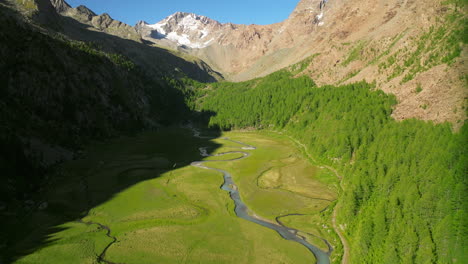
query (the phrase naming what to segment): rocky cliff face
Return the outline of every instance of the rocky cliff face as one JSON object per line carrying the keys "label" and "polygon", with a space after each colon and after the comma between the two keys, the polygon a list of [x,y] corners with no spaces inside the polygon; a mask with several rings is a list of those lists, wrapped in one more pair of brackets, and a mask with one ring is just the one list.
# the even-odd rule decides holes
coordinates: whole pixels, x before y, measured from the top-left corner
{"label": "rocky cliff face", "polygon": [[57,11],[57,12],[62,13],[67,11],[72,8],[71,7],[69,4],[62,0],[50,0],[50,1],[54,7]]}
{"label": "rocky cliff face", "polygon": [[440,122],[449,121],[455,124],[462,124],[466,118],[465,102],[463,98],[467,97],[465,76],[468,71],[465,65],[466,57],[466,41],[463,36],[466,13],[462,11],[466,6],[456,1],[424,0],[420,1],[408,0],[371,1],[357,0],[350,1],[338,0],[302,0],[288,18],[283,22],[266,26],[252,25],[221,24],[208,18],[186,13],[177,13],[154,25],[143,23],[138,24],[138,31],[144,39],[197,56],[222,73],[229,79],[236,81],[245,80],[265,75],[298,62],[314,55],[301,73],[309,75],[319,84],[338,84],[364,80],[377,83],[377,87],[387,92],[396,94],[400,102],[393,113],[396,119],[416,118]]}
{"label": "rocky cliff face", "polygon": [[113,19],[110,15],[106,13],[98,15],[91,10],[85,6],[81,5],[75,8],[73,8],[64,1],[62,0],[50,0],[56,11],[62,15],[74,18],[80,22],[91,26],[97,29],[110,34],[118,36],[122,38],[139,41],[140,37],[135,28],[122,22]]}

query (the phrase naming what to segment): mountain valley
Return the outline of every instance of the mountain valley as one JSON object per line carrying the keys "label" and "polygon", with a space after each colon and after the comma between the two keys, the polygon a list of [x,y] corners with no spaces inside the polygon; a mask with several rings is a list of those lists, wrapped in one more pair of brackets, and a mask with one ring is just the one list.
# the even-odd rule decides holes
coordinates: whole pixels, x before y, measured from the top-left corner
{"label": "mountain valley", "polygon": [[466,124],[468,89],[466,0],[367,0],[301,0],[286,20],[272,25],[221,23],[206,16],[184,12],[175,13],[156,23],[141,21],[132,26],[112,18],[111,14],[97,14],[84,5],[73,7],[63,0],[6,0],[0,2],[0,182],[0,263],[319,263],[467,263],[467,214],[468,128]]}

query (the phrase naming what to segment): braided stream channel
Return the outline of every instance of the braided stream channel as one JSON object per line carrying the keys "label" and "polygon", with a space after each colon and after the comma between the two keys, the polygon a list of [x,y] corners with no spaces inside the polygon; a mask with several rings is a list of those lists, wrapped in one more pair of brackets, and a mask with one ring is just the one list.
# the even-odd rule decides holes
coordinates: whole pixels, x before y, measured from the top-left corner
{"label": "braided stream channel", "polygon": [[[191,163],[191,165],[199,168],[217,171],[223,175],[224,181],[220,188],[225,191],[229,192],[231,198],[235,204],[235,212],[238,217],[276,231],[284,239],[296,242],[306,247],[315,257],[318,264],[330,264],[329,253],[331,252],[325,252],[305,240],[302,236],[298,235],[299,230],[266,221],[256,216],[247,206],[242,200],[240,196],[239,189],[235,183],[230,173],[224,170],[215,168],[208,167],[207,164],[212,163],[229,162],[244,159],[250,156],[250,153],[244,150],[255,150],[256,147],[237,141],[232,140],[228,138],[221,138],[224,140],[236,143],[242,146],[239,151],[232,151],[211,155],[208,152],[206,147],[201,147],[199,148],[201,156],[208,157],[216,157],[231,154],[241,154],[242,156],[238,158],[223,160],[196,161]],[[192,128],[195,137],[210,139],[209,137],[200,136],[200,132]]]}

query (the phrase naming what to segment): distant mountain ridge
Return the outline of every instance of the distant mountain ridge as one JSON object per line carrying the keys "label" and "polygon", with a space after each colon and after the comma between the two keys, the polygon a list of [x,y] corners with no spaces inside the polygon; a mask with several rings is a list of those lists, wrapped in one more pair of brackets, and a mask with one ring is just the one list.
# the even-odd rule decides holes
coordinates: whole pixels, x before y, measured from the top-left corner
{"label": "distant mountain ridge", "polygon": [[[60,14],[73,18],[95,30],[148,45],[165,48],[193,62],[200,69],[219,79],[223,78],[234,81],[241,81],[263,76],[302,61],[304,65],[299,75],[305,74],[311,77],[320,85],[331,84],[335,85],[352,83],[358,81],[376,82],[377,88],[397,96],[399,102],[392,116],[398,120],[413,118],[438,122],[449,121],[459,128],[467,118],[465,100],[467,96],[465,76],[468,72],[466,65],[467,54],[464,22],[467,18],[462,1],[424,0],[417,2],[413,0],[390,0],[385,2],[376,0],[328,0],[301,0],[287,19],[282,22],[270,25],[241,25],[229,23],[220,23],[207,17],[189,13],[178,12],[153,25],[140,20],[134,27],[113,19],[107,14],[97,15],[86,7],[71,8],[64,0],[49,0]],[[139,49],[137,59],[147,68],[154,67],[154,60]],[[111,42],[110,46],[127,55],[134,53]],[[82,40],[95,41],[72,29]],[[187,68],[173,67],[172,71],[187,72]],[[45,16],[45,21],[51,17]]]}
{"label": "distant mountain ridge", "polygon": [[268,25],[251,25],[223,24],[205,17],[187,13],[176,13],[153,25],[141,21],[136,28],[143,39],[198,57],[232,81],[241,81],[263,76],[309,58],[300,74],[310,75],[318,84],[345,84],[363,80],[376,83],[379,89],[396,95],[399,101],[392,116],[398,120],[413,118],[443,122],[448,121],[459,127],[466,119],[465,102],[463,98],[467,97],[465,76],[468,72],[466,65],[466,27],[464,21],[468,18],[462,1],[423,0],[419,1],[409,0],[371,1],[357,0],[348,1],[342,0],[301,0],[287,19],[279,23]]}
{"label": "distant mountain ridge", "polygon": [[163,40],[163,39],[174,42],[178,46],[185,46],[191,48],[205,48],[212,42],[219,37],[219,33],[225,25],[222,24],[205,16],[201,16],[191,13],[178,12],[155,24],[149,24],[141,20],[136,26],[142,37],[150,41],[155,40]]}
{"label": "distant mountain ridge", "polygon": [[[466,5],[464,0],[329,0],[302,0],[286,21],[271,25],[251,25],[223,24],[204,16],[178,12],[155,24],[140,22],[134,27],[114,19],[107,13],[99,15],[85,6],[72,7],[63,0],[9,0],[0,2],[0,150],[0,210],[8,219],[0,233],[9,235],[0,237],[0,263],[9,263],[33,251],[42,252],[35,244],[54,241],[52,234],[60,225],[53,222],[37,236],[34,230],[40,224],[32,220],[29,228],[19,219],[28,219],[29,209],[40,213],[48,183],[56,179],[67,180],[61,169],[46,177],[53,166],[86,154],[78,150],[90,140],[102,140],[168,125],[177,125],[203,118],[218,128],[272,128],[298,138],[307,152],[343,173],[343,196],[345,214],[338,212],[338,227],[352,243],[351,250],[360,254],[350,257],[357,261],[392,263],[464,262],[451,256],[464,256],[465,216],[463,195],[466,185],[466,125],[468,89]],[[224,79],[220,72],[229,80],[252,80],[240,83],[209,83]],[[56,213],[64,213],[66,207],[44,205]],[[67,216],[66,222],[81,219],[83,210],[76,216]],[[93,254],[92,245],[89,252],[98,263],[102,254]],[[18,225],[19,232],[9,232],[10,224]],[[148,142],[148,147],[159,149],[158,144]],[[433,125],[432,121],[440,123],[448,121],[452,124]],[[395,94],[395,98],[373,89]],[[283,69],[264,78],[256,78]],[[28,239],[32,234],[38,241]],[[413,118],[431,121],[407,120]]]}
{"label": "distant mountain ridge", "polygon": [[77,6],[76,8],[72,8],[68,3],[62,0],[50,0],[52,4],[55,8],[57,12],[63,15],[72,17],[83,23],[88,24],[96,28],[118,36],[124,38],[138,41],[140,37],[135,28],[118,20],[114,20],[109,14],[105,13],[98,15],[84,5]]}
{"label": "distant mountain ridge", "polygon": [[[190,92],[183,83],[183,79],[213,82],[216,75],[207,64],[196,58],[185,59],[168,50],[147,45],[138,37],[135,28],[113,19],[107,14],[97,15],[83,5],[72,9],[65,1],[32,0],[16,1],[0,1],[0,95],[0,165],[3,172],[0,176],[0,207],[4,202],[20,209],[24,202],[40,192],[41,185],[46,181],[45,176],[56,165],[79,156],[79,149],[92,140],[99,140],[156,128],[190,118],[192,113],[185,100]],[[5,247],[0,246],[0,262],[4,263]],[[0,245],[5,245],[3,236]],[[19,252],[7,252],[14,255]]]}
{"label": "distant mountain ridge", "polygon": [[[292,48],[294,44],[310,34],[314,26],[322,26],[324,14],[319,1],[308,1],[300,2],[288,19],[282,22],[270,25],[245,25],[229,23],[221,23],[204,16],[188,13],[178,12],[169,16],[156,24],[149,24],[145,22],[138,22],[137,28],[143,39],[162,45],[181,50],[199,57],[216,69],[224,73],[229,79],[240,80],[248,79],[263,74],[259,72],[245,76],[246,71],[257,63],[260,58],[281,50]],[[273,67],[265,72],[271,72],[280,68]],[[303,20],[309,20],[310,23],[303,24]],[[283,67],[292,64],[288,61]]]}

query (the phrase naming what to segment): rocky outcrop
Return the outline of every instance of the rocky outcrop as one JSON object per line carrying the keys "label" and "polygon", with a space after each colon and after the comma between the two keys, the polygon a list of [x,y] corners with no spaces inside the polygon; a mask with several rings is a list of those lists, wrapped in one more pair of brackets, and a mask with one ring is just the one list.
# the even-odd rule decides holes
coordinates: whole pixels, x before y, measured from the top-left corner
{"label": "rocky outcrop", "polygon": [[16,7],[16,10],[21,12],[25,16],[30,18],[41,24],[46,24],[53,28],[58,28],[58,23],[59,18],[53,6],[49,0],[9,0],[10,4]]}
{"label": "rocky outcrop", "polygon": [[104,14],[97,16],[92,17],[91,22],[93,26],[102,30],[105,29],[112,27],[117,28],[125,27],[129,30],[133,31],[131,26],[127,25],[119,21],[112,19],[109,14],[105,13]]}
{"label": "rocky outcrop", "polygon": [[83,5],[77,6],[76,8],[72,8],[68,3],[63,0],[50,0],[57,13],[61,14],[61,15],[70,17],[82,23],[93,27],[101,31],[127,39],[138,41],[140,40],[140,36],[137,32],[135,28],[120,21],[113,19],[110,15],[106,13],[98,15],[90,9]]}
{"label": "rocky outcrop", "polygon": [[67,11],[72,13],[74,15],[81,18],[85,21],[91,21],[93,18],[94,17],[98,15],[84,5],[81,5],[77,7],[76,8],[67,10]]}
{"label": "rocky outcrop", "polygon": [[50,1],[58,13],[63,13],[68,11],[72,7],[69,4],[62,0],[50,0]]}

